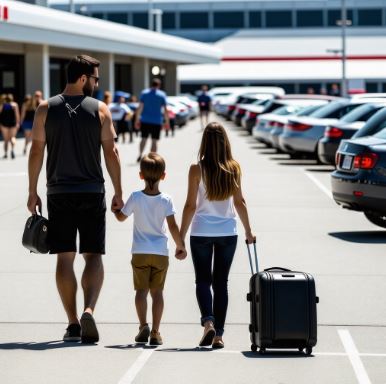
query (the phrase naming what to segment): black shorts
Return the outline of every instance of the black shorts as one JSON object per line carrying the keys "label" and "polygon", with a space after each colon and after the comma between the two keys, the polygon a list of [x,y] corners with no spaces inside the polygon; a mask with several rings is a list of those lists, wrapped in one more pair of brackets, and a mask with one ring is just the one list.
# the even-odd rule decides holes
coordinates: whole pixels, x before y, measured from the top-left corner
{"label": "black shorts", "polygon": [[199,106],[200,112],[209,112],[210,108],[209,109],[209,104],[204,104]]}
{"label": "black shorts", "polygon": [[150,134],[151,136],[151,138],[155,140],[159,140],[160,138],[160,134],[162,126],[162,125],[153,124],[147,123],[142,123],[141,121],[141,137],[143,138],[147,138]]}
{"label": "black shorts", "polygon": [[88,253],[105,254],[105,235],[106,229],[105,216],[106,210],[105,195],[102,193],[64,193],[62,194],[51,194],[47,196],[47,201],[49,225],[48,238],[51,254],[67,252],[76,252],[77,248],[76,241],[77,233],[79,230],[79,253]]}

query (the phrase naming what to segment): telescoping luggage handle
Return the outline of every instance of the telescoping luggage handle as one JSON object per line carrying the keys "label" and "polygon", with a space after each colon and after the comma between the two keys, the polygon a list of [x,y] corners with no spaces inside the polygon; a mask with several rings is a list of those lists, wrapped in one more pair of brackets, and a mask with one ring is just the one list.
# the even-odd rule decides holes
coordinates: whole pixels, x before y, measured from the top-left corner
{"label": "telescoping luggage handle", "polygon": [[[260,272],[259,271],[257,254],[256,245],[256,238],[254,238],[253,244],[255,263],[256,269],[256,273]],[[254,274],[253,269],[253,265],[252,258],[251,254],[250,245],[246,239],[246,243],[248,252],[250,266],[252,275]]]}

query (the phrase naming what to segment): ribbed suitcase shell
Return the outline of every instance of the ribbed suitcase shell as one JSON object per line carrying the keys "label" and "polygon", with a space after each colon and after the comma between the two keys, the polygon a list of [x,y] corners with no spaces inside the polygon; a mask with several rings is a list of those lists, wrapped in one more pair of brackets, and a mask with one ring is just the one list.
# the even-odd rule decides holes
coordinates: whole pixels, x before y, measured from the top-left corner
{"label": "ribbed suitcase shell", "polygon": [[274,268],[254,274],[250,280],[250,291],[248,295],[251,316],[250,329],[252,350],[257,350],[258,346],[263,353],[266,348],[289,348],[306,349],[307,353],[312,353],[312,348],[317,342],[317,316],[316,305],[319,300],[316,296],[314,279],[310,274],[290,271],[278,268]]}

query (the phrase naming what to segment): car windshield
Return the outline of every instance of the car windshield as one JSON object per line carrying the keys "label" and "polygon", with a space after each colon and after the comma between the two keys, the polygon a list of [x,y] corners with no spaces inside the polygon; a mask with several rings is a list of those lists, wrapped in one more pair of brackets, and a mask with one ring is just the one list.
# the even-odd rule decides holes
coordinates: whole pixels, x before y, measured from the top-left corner
{"label": "car windshield", "polygon": [[353,138],[357,138],[366,136],[370,136],[374,135],[378,133],[383,129],[386,128],[386,108],[382,108],[382,109],[372,116],[361,129],[358,130],[353,136]]}
{"label": "car windshield", "polygon": [[358,107],[353,110],[342,117],[341,122],[350,123],[358,121],[364,122],[366,121],[381,108],[377,107],[371,104],[365,104],[363,105]]}
{"label": "car windshield", "polygon": [[345,105],[345,103],[340,101],[336,101],[338,102],[332,102],[320,108],[314,112],[310,114],[311,117],[320,118],[324,118],[334,114],[335,111],[339,109]]}
{"label": "car windshield", "polygon": [[258,99],[251,103],[253,104],[250,105],[267,105],[267,104],[272,102],[272,99],[267,99],[261,100]]}
{"label": "car windshield", "polygon": [[386,127],[374,135],[373,136],[380,139],[385,139],[386,141]]}
{"label": "car windshield", "polygon": [[303,107],[292,105],[284,105],[274,110],[273,113],[276,115],[280,115],[284,116],[285,115],[294,114],[302,108]]}

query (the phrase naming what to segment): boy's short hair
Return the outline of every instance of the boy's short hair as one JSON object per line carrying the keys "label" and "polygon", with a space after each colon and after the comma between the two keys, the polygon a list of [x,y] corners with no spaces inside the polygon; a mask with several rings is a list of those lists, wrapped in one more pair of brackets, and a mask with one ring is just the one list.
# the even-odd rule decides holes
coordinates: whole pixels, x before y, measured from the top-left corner
{"label": "boy's short hair", "polygon": [[140,170],[142,174],[144,179],[149,185],[150,189],[153,189],[154,184],[158,182],[161,178],[165,171],[165,161],[161,156],[154,152],[150,152],[150,153],[146,155],[141,159],[140,166]]}

